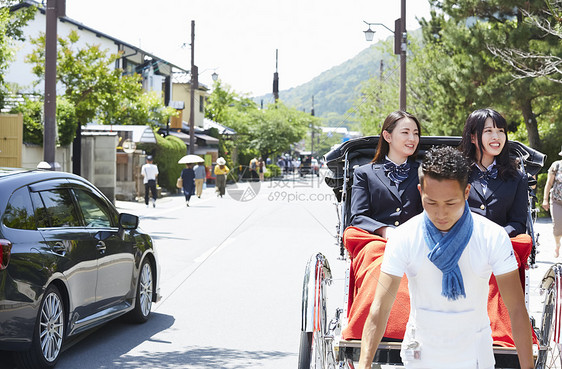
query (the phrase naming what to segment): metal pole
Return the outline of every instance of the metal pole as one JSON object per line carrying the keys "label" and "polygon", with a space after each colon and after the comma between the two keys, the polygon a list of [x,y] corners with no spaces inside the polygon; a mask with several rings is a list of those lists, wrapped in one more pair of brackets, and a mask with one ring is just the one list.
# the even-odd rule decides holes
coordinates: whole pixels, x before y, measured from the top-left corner
{"label": "metal pole", "polygon": [[46,15],[45,57],[45,88],[44,111],[45,116],[43,142],[44,153],[42,159],[51,166],[51,170],[55,169],[56,125],[56,79],[57,57],[57,10],[58,0],[47,0]]}
{"label": "metal pole", "polygon": [[279,84],[278,65],[278,49],[276,49],[276,66],[274,74],[273,87],[273,93],[274,101],[276,104],[279,98]]}
{"label": "metal pole", "polygon": [[195,29],[195,22],[193,19],[191,22],[191,68],[190,72],[191,76],[190,83],[190,105],[189,128],[189,143],[190,141],[189,150],[189,154],[194,154],[195,139],[194,138],[194,111],[195,89],[195,85],[197,78],[197,72],[194,63],[194,51]]}
{"label": "metal pole", "polygon": [[[311,124],[311,156],[314,156],[314,132],[315,128],[314,125],[314,121],[312,121]],[[312,103],[311,116],[315,117],[314,102],[314,95],[312,95]]]}
{"label": "metal pole", "polygon": [[406,22],[406,0],[401,0],[401,42],[400,65],[400,110],[406,111],[407,107],[406,100],[406,69],[407,45]]}

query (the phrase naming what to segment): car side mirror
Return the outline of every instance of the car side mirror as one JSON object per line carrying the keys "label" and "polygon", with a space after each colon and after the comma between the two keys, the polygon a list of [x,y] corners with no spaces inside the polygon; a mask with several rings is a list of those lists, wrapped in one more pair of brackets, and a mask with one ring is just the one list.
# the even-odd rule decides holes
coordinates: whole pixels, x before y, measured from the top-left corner
{"label": "car side mirror", "polygon": [[132,214],[126,213],[122,213],[120,214],[119,215],[119,224],[120,228],[128,230],[130,230],[138,228],[139,220],[138,216]]}

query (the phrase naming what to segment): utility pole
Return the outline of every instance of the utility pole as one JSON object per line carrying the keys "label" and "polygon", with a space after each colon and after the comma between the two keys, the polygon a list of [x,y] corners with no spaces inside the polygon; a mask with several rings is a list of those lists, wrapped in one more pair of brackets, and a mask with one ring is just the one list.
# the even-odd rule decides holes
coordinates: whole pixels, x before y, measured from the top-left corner
{"label": "utility pole", "polygon": [[191,66],[190,73],[191,77],[190,82],[190,105],[189,128],[189,153],[194,154],[195,141],[194,130],[194,118],[195,90],[198,84],[198,69],[194,62],[194,54],[195,26],[195,22],[193,19],[191,22]]}
{"label": "utility pole", "polygon": [[[399,90],[400,94],[400,110],[406,111],[407,107],[406,96],[406,83],[407,43],[406,20],[406,0],[401,0],[401,17],[395,20],[394,32],[388,27],[381,23],[371,23],[364,21],[369,27],[368,30],[364,31],[365,35],[367,41],[372,41],[375,31],[371,30],[371,25],[379,25],[394,33],[394,54],[400,55],[400,86]],[[381,62],[381,79],[382,77],[382,60]]]}
{"label": "utility pole", "polygon": [[44,112],[45,116],[43,142],[43,161],[49,164],[51,170],[56,170],[55,155],[57,130],[56,117],[56,81],[57,59],[57,29],[58,17],[65,16],[65,0],[47,0],[46,15],[45,56],[45,85]]}
{"label": "utility pole", "polygon": [[[314,121],[312,121],[311,126],[311,156],[315,155],[314,154],[314,133],[315,128],[314,125]],[[312,95],[312,103],[311,116],[313,117],[315,116],[314,105],[314,95]]]}
{"label": "utility pole", "polygon": [[400,44],[400,110],[405,111],[407,110],[406,95],[406,69],[407,47],[406,19],[406,0],[401,0],[401,34],[395,36],[400,36],[401,43]]}
{"label": "utility pole", "polygon": [[274,101],[276,104],[279,98],[279,85],[278,66],[278,49],[276,49],[276,65],[273,82],[273,91]]}

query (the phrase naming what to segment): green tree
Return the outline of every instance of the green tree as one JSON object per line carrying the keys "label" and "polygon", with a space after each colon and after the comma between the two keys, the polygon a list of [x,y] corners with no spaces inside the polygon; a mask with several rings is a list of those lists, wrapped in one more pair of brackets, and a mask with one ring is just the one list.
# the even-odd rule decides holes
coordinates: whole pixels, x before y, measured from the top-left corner
{"label": "green tree", "polygon": [[[378,76],[363,82],[360,86],[360,93],[354,103],[352,110],[356,113],[361,132],[365,135],[375,135],[379,134],[385,118],[392,111],[399,109],[399,73],[397,69],[399,66],[399,58],[386,58],[383,60],[384,66],[382,73]],[[391,39],[378,44],[376,47],[378,53],[392,55],[393,42]],[[408,72],[413,68],[409,67]]]}
{"label": "green tree", "polygon": [[[38,99],[34,99],[24,96],[24,101],[11,109],[10,113],[22,113],[24,126],[23,135],[23,142],[42,146],[43,142],[43,112],[44,102]],[[77,121],[75,115],[74,105],[63,97],[57,97],[57,109],[56,113],[57,129],[58,134],[57,136],[58,144],[64,146],[68,145],[72,142],[77,125]]]}
{"label": "green tree", "polygon": [[275,154],[280,154],[289,150],[291,145],[301,140],[305,137],[309,127],[315,119],[309,114],[286,106],[281,102],[270,104],[265,110],[256,110],[252,112],[249,128],[249,134],[251,138],[249,141],[250,146],[264,158],[269,157]]}
{"label": "green tree", "polygon": [[[433,102],[427,116],[436,119],[435,124],[446,124],[447,120],[465,118],[470,111],[480,107],[491,106],[502,112],[515,131],[523,122],[527,139],[531,147],[541,148],[538,117],[553,114],[549,103],[560,100],[561,90],[559,85],[545,78],[530,78],[513,80],[511,69],[490,51],[490,46],[501,45],[521,50],[537,50],[555,55],[562,53],[562,46],[555,35],[547,35],[532,22],[528,22],[522,10],[532,11],[544,7],[544,0],[525,1],[519,0],[495,0],[486,2],[469,0],[456,1],[448,0],[431,0],[432,5],[441,12],[433,12],[430,21],[422,20],[425,46],[425,58],[432,61],[424,86],[416,86],[424,100]],[[461,126],[465,119],[458,121]],[[547,110],[539,110],[542,106]]]}
{"label": "green tree", "polygon": [[4,78],[4,72],[8,67],[10,62],[13,61],[15,56],[14,41],[18,40],[23,41],[24,37],[22,29],[35,15],[36,7],[25,7],[16,12],[12,12],[10,6],[14,5],[14,1],[1,0],[0,3],[0,108],[4,108],[5,104],[5,97],[9,90]]}
{"label": "green tree", "polygon": [[180,139],[171,135],[163,137],[155,131],[156,143],[148,143],[140,144],[139,148],[154,156],[154,162],[158,167],[159,171],[158,180],[158,184],[162,187],[166,188],[169,192],[177,192],[176,185],[177,178],[181,175],[181,171],[186,166],[177,163],[180,158],[185,155],[187,148],[185,143]]}
{"label": "green tree", "polygon": [[[83,125],[93,120],[97,120],[103,124],[161,124],[174,114],[173,109],[165,108],[162,101],[155,98],[152,93],[147,96],[143,93],[139,74],[123,75],[123,70],[114,68],[114,62],[122,56],[118,54],[108,54],[108,50],[102,50],[100,45],[87,45],[83,47],[78,46],[79,37],[76,31],[71,31],[67,38],[59,38],[57,52],[57,81],[64,86],[64,97],[74,105],[76,118],[79,125]],[[26,61],[33,64],[33,73],[40,78],[44,78],[45,38],[44,34],[39,37],[30,41],[36,46],[34,52],[27,56]]]}
{"label": "green tree", "polygon": [[232,90],[230,86],[223,84],[219,80],[214,83],[213,90],[206,104],[206,117],[231,128],[236,131],[235,139],[227,141],[221,138],[222,154],[229,156],[236,148],[238,155],[238,163],[247,164],[252,157],[257,156],[268,157],[289,150],[290,145],[300,141],[305,135],[310,124],[316,120],[308,114],[286,106],[281,102],[270,105],[261,111],[254,102],[244,95],[239,94]]}

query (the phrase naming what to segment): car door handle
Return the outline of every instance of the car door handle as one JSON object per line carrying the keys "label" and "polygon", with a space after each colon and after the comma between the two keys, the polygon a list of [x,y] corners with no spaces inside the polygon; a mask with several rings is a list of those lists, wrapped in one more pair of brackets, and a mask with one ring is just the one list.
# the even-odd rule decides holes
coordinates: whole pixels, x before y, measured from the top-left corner
{"label": "car door handle", "polygon": [[96,246],[96,248],[99,252],[103,254],[104,252],[105,254],[106,247],[105,243],[103,241],[99,241]]}
{"label": "car door handle", "polygon": [[63,242],[59,242],[61,241],[57,242],[52,246],[52,250],[56,253],[62,255],[63,255],[66,253],[67,249]]}

